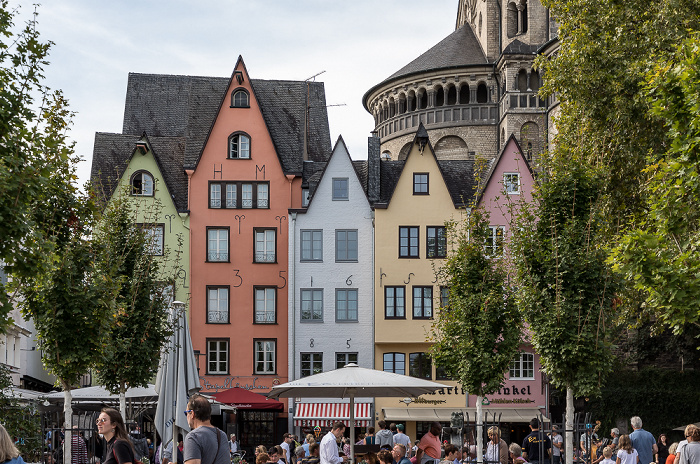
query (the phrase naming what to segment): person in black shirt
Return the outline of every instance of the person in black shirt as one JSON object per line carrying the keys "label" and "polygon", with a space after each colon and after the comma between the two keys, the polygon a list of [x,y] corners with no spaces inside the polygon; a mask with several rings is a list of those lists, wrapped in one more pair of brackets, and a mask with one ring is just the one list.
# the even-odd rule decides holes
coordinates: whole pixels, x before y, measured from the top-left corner
{"label": "person in black shirt", "polygon": [[523,458],[532,464],[538,464],[543,463],[546,458],[551,454],[551,441],[546,435],[539,430],[539,421],[534,417],[530,422],[531,433],[523,440],[522,448],[523,452]]}
{"label": "person in black shirt", "polygon": [[103,408],[97,420],[98,433],[102,434],[107,443],[103,464],[135,464],[134,450],[126,430],[121,414],[116,409],[110,408]]}

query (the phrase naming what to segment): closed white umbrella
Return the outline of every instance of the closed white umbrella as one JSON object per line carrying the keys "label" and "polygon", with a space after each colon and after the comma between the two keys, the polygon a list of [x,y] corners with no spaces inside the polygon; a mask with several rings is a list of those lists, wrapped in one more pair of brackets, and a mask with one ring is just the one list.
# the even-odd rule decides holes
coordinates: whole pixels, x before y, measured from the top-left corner
{"label": "closed white umbrella", "polygon": [[351,453],[351,459],[354,459],[355,436],[354,431],[354,397],[416,397],[422,394],[430,393],[447,386],[434,382],[398,374],[360,367],[356,364],[351,363],[342,368],[306,377],[273,387],[267,396],[271,398],[308,397],[337,398],[349,398]]}
{"label": "closed white umbrella", "polygon": [[[156,410],[155,426],[162,439],[160,461],[162,457],[162,452],[169,442],[177,437],[175,428],[184,429],[187,433],[190,429],[184,414],[190,396],[201,389],[194,353],[185,313],[182,309],[185,303],[173,302],[170,319],[175,328],[170,340],[166,347],[161,354],[161,359],[156,381],[155,388],[159,398]],[[174,442],[173,444],[173,453],[177,452]]]}

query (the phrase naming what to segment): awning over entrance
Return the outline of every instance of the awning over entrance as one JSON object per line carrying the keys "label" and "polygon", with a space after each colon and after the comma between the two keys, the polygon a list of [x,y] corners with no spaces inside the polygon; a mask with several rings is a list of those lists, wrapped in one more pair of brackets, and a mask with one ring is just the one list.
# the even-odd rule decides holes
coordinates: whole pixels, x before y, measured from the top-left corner
{"label": "awning over entrance", "polygon": [[[349,426],[350,409],[348,403],[298,403],[294,420],[294,426],[315,426],[330,427],[336,421],[340,421]],[[371,417],[371,403],[354,403],[355,427],[366,427],[370,425]]]}
{"label": "awning over entrance", "polygon": [[237,409],[254,410],[275,410],[284,411],[284,405],[282,402],[268,398],[264,396],[239,387],[235,387],[230,389],[210,395],[218,401],[232,406]]}
{"label": "awning over entrance", "polygon": [[[450,421],[452,413],[462,411],[465,415],[469,414],[470,419],[476,417],[476,408],[463,408],[459,409],[447,408],[383,408],[385,420],[392,421],[421,421],[425,422],[432,421]],[[496,409],[483,407],[485,420],[491,421],[495,412],[495,420],[499,420],[500,413],[500,422],[506,422],[527,423],[533,418],[540,416],[541,410],[537,408],[502,408]],[[544,421],[550,422],[545,416]],[[488,419],[486,419],[486,413],[488,413]]]}

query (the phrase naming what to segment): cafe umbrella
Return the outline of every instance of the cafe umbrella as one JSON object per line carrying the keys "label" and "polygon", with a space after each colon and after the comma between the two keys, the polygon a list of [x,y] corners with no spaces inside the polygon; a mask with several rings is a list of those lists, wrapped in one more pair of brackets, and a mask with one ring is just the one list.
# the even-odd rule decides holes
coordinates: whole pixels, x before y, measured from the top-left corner
{"label": "cafe umbrella", "polygon": [[434,382],[398,374],[360,367],[353,362],[341,368],[306,377],[273,387],[267,396],[271,398],[307,397],[314,398],[349,398],[351,460],[354,459],[355,436],[354,429],[354,397],[417,397],[422,394],[431,393],[447,386]]}

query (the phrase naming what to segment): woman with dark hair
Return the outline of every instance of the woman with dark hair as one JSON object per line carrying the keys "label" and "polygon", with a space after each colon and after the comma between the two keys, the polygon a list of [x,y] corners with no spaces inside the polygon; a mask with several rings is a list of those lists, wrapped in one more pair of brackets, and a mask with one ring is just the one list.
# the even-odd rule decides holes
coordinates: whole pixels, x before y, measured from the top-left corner
{"label": "woman with dark hair", "polygon": [[103,408],[97,420],[97,425],[98,433],[102,434],[106,442],[106,449],[103,464],[135,464],[134,450],[128,435],[121,415],[118,410],[111,408]]}
{"label": "woman with dark hair", "polygon": [[392,464],[393,462],[393,458],[391,452],[387,450],[381,450],[377,455],[377,459],[378,459],[380,464]]}
{"label": "woman with dark hair", "polygon": [[656,462],[659,464],[664,464],[668,458],[669,452],[669,445],[667,442],[667,438],[665,434],[660,434],[657,443],[658,452],[657,453],[657,458]]}
{"label": "woman with dark hair", "polygon": [[0,463],[7,464],[25,464],[17,448],[5,428],[0,423]]}

